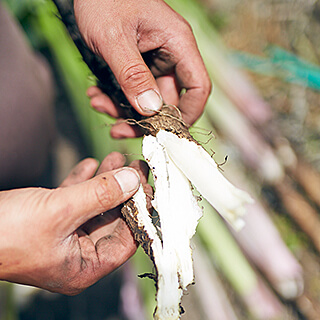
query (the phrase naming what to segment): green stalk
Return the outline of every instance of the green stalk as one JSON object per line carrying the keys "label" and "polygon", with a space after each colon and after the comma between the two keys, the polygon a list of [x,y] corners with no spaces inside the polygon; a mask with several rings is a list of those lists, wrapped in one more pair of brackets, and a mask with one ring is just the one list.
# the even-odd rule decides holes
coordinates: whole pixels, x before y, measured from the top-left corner
{"label": "green stalk", "polygon": [[2,315],[0,319],[1,320],[16,320],[18,319],[14,300],[14,294],[13,290],[14,288],[14,284],[6,282],[5,282],[1,284],[0,290],[3,291],[5,298],[4,296],[5,301],[4,306],[4,310],[1,310],[0,316],[1,315]]}
{"label": "green stalk", "polygon": [[37,7],[36,18],[34,22],[34,28],[42,29],[42,33],[50,48],[55,60],[56,66],[66,87],[76,115],[88,144],[91,148],[94,156],[101,160],[109,153],[113,151],[118,151],[124,153],[131,153],[135,154],[140,153],[139,146],[141,143],[138,139],[124,140],[115,140],[111,138],[109,133],[111,124],[114,123],[114,119],[106,115],[98,113],[90,107],[89,100],[85,93],[88,87],[96,83],[89,79],[91,75],[90,71],[82,60],[81,56],[67,33],[63,24],[56,16],[57,12],[56,8],[51,2],[47,2]]}
{"label": "green stalk", "polygon": [[[278,300],[270,291],[256,273],[242,252],[236,241],[230,233],[223,221],[219,217],[213,208],[204,203],[204,216],[200,221],[198,228],[197,233],[207,249],[207,254],[211,256],[217,266],[225,276],[235,290],[243,300],[250,312],[258,319],[264,318],[262,314],[266,314],[270,311],[269,316],[264,319],[273,319],[283,315],[284,309]],[[208,134],[212,127],[208,117],[204,115],[200,119],[193,130],[194,132],[193,136],[199,141],[204,141],[208,138],[203,134],[206,131],[199,131],[198,127],[206,129]],[[218,137],[217,139],[212,139],[208,143],[204,143],[204,147],[208,150],[213,150],[216,152],[213,156],[217,162],[221,162],[224,158],[225,154],[221,145],[221,141]],[[225,169],[227,174],[230,170],[230,165],[227,165]],[[259,297],[255,301],[253,297]],[[236,175],[235,171],[230,173]],[[224,105],[219,106],[223,109]],[[236,170],[242,170],[237,167]],[[243,232],[247,229],[245,226]],[[255,241],[253,237],[251,240]]]}
{"label": "green stalk", "polygon": [[104,142],[108,136],[106,126],[104,129],[103,125],[106,120],[89,108],[89,101],[85,94],[88,86],[94,84],[88,80],[90,72],[86,66],[81,60],[81,56],[66,33],[64,27],[59,19],[55,15],[57,12],[55,7],[51,2],[47,2],[43,5],[37,7],[37,25],[42,31],[43,35],[49,46],[54,57],[57,68],[64,83],[77,116],[86,135],[88,145],[92,146],[93,152],[100,158],[109,150],[104,150],[108,144],[102,142],[102,137]]}
{"label": "green stalk", "polygon": [[224,288],[224,287],[218,275],[213,267],[210,259],[206,251],[199,241],[195,241],[195,248],[193,252],[194,260],[194,268],[196,283],[194,288],[197,294],[198,300],[202,310],[205,315],[207,320],[223,319],[234,320],[238,320],[238,318]]}
{"label": "green stalk", "polygon": [[205,202],[200,203],[204,208],[205,215],[200,221],[198,228],[199,237],[206,246],[209,252],[214,258],[225,275],[236,291],[242,296],[246,295],[253,291],[257,283],[257,278],[255,273],[246,259],[243,255],[238,246],[230,234],[227,228],[212,207]]}
{"label": "green stalk", "polygon": [[283,319],[285,311],[284,307],[276,297],[264,283],[252,268],[226,227],[212,207],[204,202],[205,214],[198,226],[198,235],[207,248],[208,252],[217,264],[232,286],[243,300],[252,316],[256,319]]}
{"label": "green stalk", "polygon": [[[147,278],[142,278],[144,279],[139,279],[139,287],[141,291],[141,294],[143,298],[144,307],[146,312],[147,320],[153,319],[152,315],[154,311],[156,305],[155,294],[156,291],[155,284],[151,279]],[[132,259],[134,267],[136,271],[137,275],[141,275],[152,272],[153,266],[148,256],[144,252],[140,246],[135,254]]]}
{"label": "green stalk", "polygon": [[282,180],[284,174],[284,170],[276,155],[268,143],[266,143],[260,133],[240,111],[236,107],[224,93],[217,87],[213,96],[209,99],[206,111],[206,115],[219,132],[237,147],[245,164],[255,170],[257,174],[261,176],[261,178],[270,183],[274,183]]}

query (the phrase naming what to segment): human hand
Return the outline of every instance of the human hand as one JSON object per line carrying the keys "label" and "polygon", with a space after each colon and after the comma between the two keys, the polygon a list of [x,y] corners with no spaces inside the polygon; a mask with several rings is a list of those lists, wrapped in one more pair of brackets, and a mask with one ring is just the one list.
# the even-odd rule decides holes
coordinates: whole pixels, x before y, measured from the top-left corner
{"label": "human hand", "polygon": [[89,179],[94,175],[98,165],[95,159],[87,159],[80,162],[64,181],[60,188],[50,190],[42,188],[29,188],[0,192],[0,279],[18,283],[32,285],[52,291],[70,295],[77,294],[125,262],[136,250],[136,244],[128,227],[121,217],[119,205],[133,195],[139,186],[139,182],[146,185],[148,170],[146,164],[137,160],[130,165],[134,168],[120,168],[124,165],[125,159],[121,154],[114,152],[107,156],[101,165],[95,178]]}
{"label": "human hand", "polygon": [[[142,115],[150,116],[160,109],[163,103],[178,105],[181,111],[184,121],[190,126],[201,114],[211,89],[211,83],[196,44],[191,28],[187,22],[164,2],[155,0],[98,1],[94,0],[74,0],[74,6],[75,14],[80,31],[89,47],[107,62],[131,105]],[[121,108],[115,107],[110,98],[105,95],[96,87],[91,87],[88,91],[92,106],[99,111],[118,118],[122,116]],[[133,137],[138,134],[137,130],[122,122],[112,128],[111,135],[116,138]],[[186,91],[181,95],[182,88]]]}

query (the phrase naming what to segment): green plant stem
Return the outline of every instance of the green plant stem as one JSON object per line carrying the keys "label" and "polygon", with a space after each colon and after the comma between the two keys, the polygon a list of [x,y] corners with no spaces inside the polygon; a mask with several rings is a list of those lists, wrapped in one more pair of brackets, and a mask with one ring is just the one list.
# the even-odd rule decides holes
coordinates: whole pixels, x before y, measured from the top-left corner
{"label": "green plant stem", "polygon": [[14,284],[6,282],[5,282],[1,284],[1,290],[3,290],[4,294],[5,303],[4,304],[4,308],[1,319],[0,320],[16,320],[18,319],[15,305],[14,300],[14,294],[13,290],[14,288]]}

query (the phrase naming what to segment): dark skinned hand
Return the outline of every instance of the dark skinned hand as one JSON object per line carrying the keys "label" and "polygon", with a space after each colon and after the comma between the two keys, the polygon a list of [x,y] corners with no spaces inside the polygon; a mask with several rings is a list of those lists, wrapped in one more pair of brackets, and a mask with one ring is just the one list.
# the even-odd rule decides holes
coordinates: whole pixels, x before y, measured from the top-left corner
{"label": "dark skinned hand", "polygon": [[[211,83],[189,24],[162,0],[103,0],[74,0],[74,8],[78,26],[88,46],[108,63],[130,104],[142,115],[149,116],[158,111],[162,106],[163,102],[176,105],[180,108],[184,121],[189,125],[193,124],[202,113],[211,89]],[[104,95],[97,87],[91,87],[88,91],[92,106],[98,111],[106,113],[116,118],[122,118],[121,108],[115,106],[108,96]],[[120,122],[111,129],[111,135],[116,138],[125,138],[139,135],[138,129]],[[183,88],[185,93],[180,94]]]}
{"label": "dark skinned hand", "polygon": [[[31,285],[52,291],[70,295],[77,294],[124,263],[136,250],[137,246],[128,227],[121,216],[119,205],[131,197],[136,191],[140,183],[146,185],[148,171],[146,163],[139,161],[135,161],[128,167],[123,167],[125,160],[121,154],[114,152],[107,156],[101,164],[95,176],[98,165],[97,161],[93,159],[85,159],[75,167],[58,189],[33,188],[26,188],[0,192],[0,230],[3,240],[0,244],[0,279],[13,282]],[[145,188],[151,188],[148,184]]]}

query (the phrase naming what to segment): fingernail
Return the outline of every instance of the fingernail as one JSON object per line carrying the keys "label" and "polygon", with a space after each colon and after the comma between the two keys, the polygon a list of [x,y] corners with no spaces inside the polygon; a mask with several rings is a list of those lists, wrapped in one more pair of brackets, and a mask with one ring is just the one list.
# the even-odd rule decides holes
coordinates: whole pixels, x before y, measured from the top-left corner
{"label": "fingernail", "polygon": [[139,94],[136,99],[138,104],[142,111],[146,113],[153,113],[160,110],[163,104],[163,101],[161,97],[155,90],[151,89]]}
{"label": "fingernail", "polygon": [[301,279],[290,279],[280,282],[277,286],[278,291],[284,298],[289,299],[293,299],[299,297],[303,292],[303,286],[304,288],[303,280]]}
{"label": "fingernail", "polygon": [[122,191],[125,193],[130,193],[138,189],[140,184],[140,179],[138,174],[135,169],[129,168],[123,168],[114,175],[115,178],[120,186]]}

